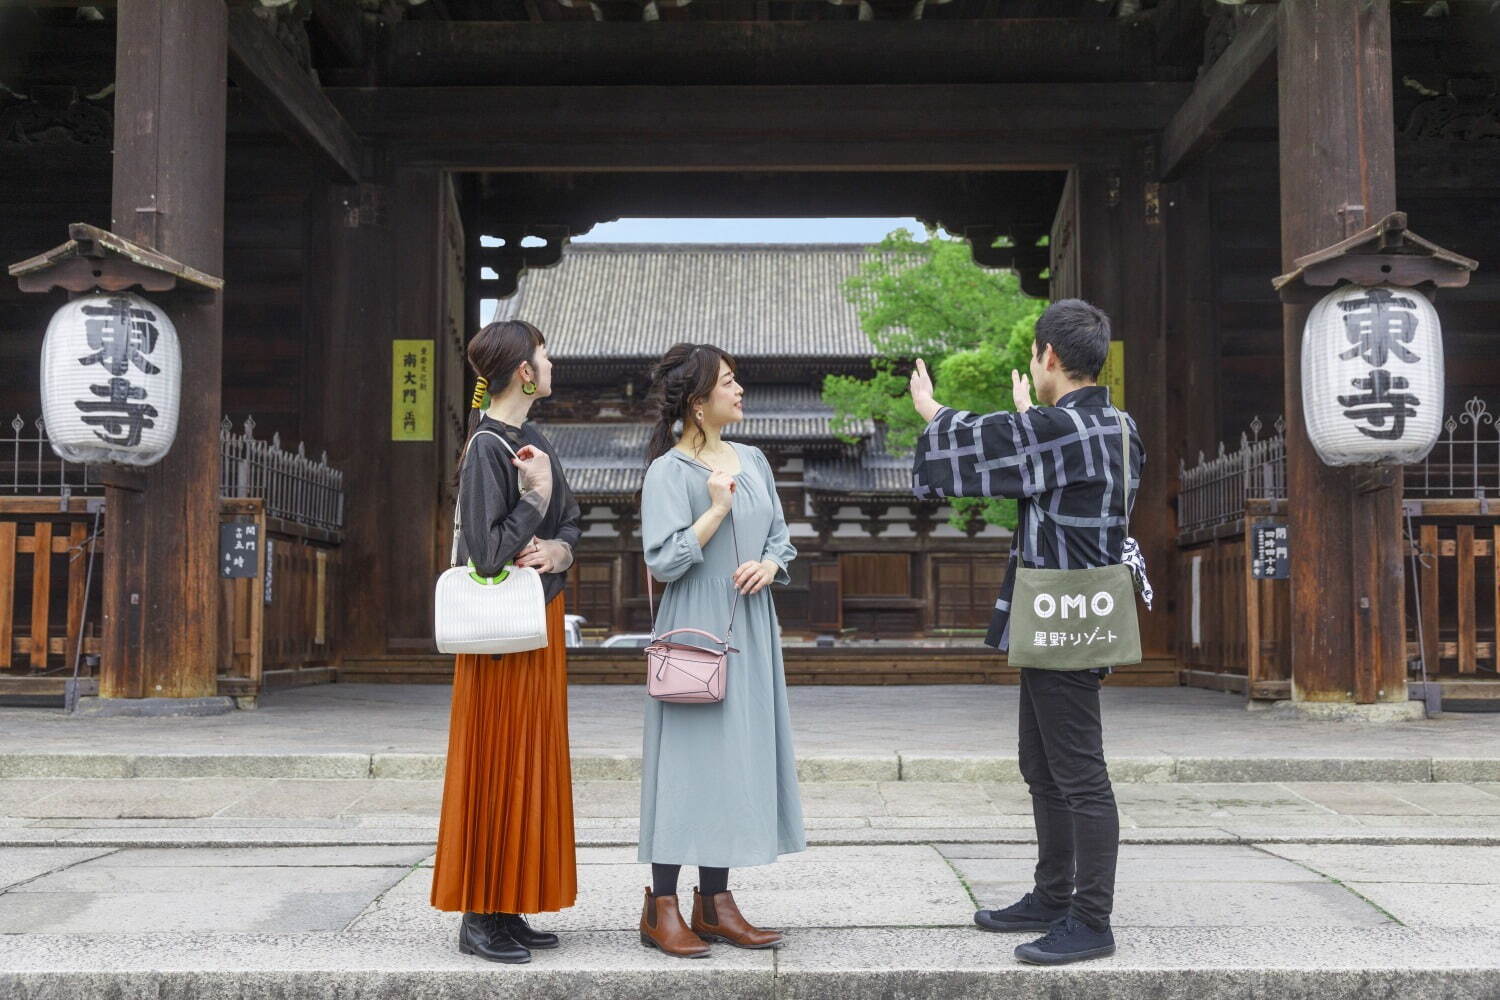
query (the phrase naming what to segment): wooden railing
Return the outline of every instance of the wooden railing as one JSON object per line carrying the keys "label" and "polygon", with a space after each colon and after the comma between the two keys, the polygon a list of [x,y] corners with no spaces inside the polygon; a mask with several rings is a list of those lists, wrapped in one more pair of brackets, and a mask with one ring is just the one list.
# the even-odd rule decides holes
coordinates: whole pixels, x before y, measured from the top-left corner
{"label": "wooden railing", "polygon": [[[58,695],[75,670],[84,681],[94,679],[102,632],[100,614],[107,517],[94,518],[98,499],[26,498],[0,497],[0,695]],[[336,622],[341,599],[341,560],[337,534],[269,516],[261,499],[221,499],[221,523],[255,523],[261,544],[253,578],[220,579],[220,637],[217,669],[220,693],[253,700],[265,686],[307,683],[329,679],[338,659]],[[89,541],[97,522],[92,571],[90,579]],[[38,549],[50,554],[39,560]]]}
{"label": "wooden railing", "polygon": [[1415,570],[1408,568],[1408,605],[1408,657],[1424,661],[1428,674],[1463,679],[1495,676],[1500,667],[1496,622],[1500,620],[1500,583],[1495,556],[1500,549],[1500,503],[1478,500],[1408,501],[1413,529]]}
{"label": "wooden railing", "polygon": [[341,558],[336,536],[326,531],[268,516],[263,499],[222,499],[221,522],[254,524],[260,544],[255,574],[248,578],[220,579],[220,632],[218,672],[220,693],[254,699],[266,685],[287,686],[328,680],[337,664],[336,612],[341,598]]}
{"label": "wooden railing", "polygon": [[[1290,695],[1290,581],[1252,579],[1249,527],[1262,520],[1286,523],[1285,456],[1280,420],[1273,438],[1260,440],[1258,423],[1236,449],[1183,469],[1179,499],[1177,651],[1187,683],[1245,691],[1259,699]],[[1405,570],[1408,658],[1413,679],[1425,675],[1444,681],[1496,679],[1500,670],[1500,577],[1496,571],[1500,542],[1500,426],[1482,399],[1472,399],[1444,423],[1444,433],[1426,461],[1404,468],[1405,512],[1402,527],[1410,544]]]}
{"label": "wooden railing", "polygon": [[[254,418],[247,418],[237,431],[226,416],[220,426],[221,523],[255,523],[260,544],[253,578],[220,579],[219,690],[251,700],[268,684],[294,684],[330,679],[337,662],[336,622],[340,605],[340,541],[344,496],[341,472],[328,466],[326,454],[311,459],[300,444],[294,452],[283,447],[279,437],[256,439]],[[63,461],[51,449],[44,422],[14,417],[0,434],[0,695],[58,695],[69,677],[93,678],[102,643],[100,617],[107,512],[103,512],[103,486],[94,467]]]}
{"label": "wooden railing", "polygon": [[[71,676],[75,659],[99,653],[99,614],[101,582],[96,558],[91,582],[89,578],[89,549],[95,516],[89,509],[91,501],[0,497],[0,676],[26,677]],[[29,694],[47,693],[48,683],[12,684],[12,693]],[[94,538],[96,551],[102,540]]]}
{"label": "wooden railing", "polygon": [[1252,697],[1270,699],[1290,697],[1290,581],[1253,578],[1250,538],[1243,525],[1247,522],[1285,523],[1284,501],[1249,499],[1244,520],[1227,524],[1178,548],[1177,656],[1192,684],[1238,690],[1243,689]]}

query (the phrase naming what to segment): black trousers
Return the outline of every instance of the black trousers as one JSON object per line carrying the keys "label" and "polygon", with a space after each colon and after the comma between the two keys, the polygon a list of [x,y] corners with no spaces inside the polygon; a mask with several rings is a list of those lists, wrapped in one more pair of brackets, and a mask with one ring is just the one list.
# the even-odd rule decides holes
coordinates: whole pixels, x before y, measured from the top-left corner
{"label": "black trousers", "polygon": [[1039,850],[1035,878],[1036,894],[1054,906],[1070,906],[1072,915],[1097,930],[1108,926],[1112,908],[1119,839],[1118,813],[1103,753],[1102,726],[1099,702],[1100,676],[1093,671],[1059,671],[1025,668],[1020,671],[1019,767],[1031,793]]}

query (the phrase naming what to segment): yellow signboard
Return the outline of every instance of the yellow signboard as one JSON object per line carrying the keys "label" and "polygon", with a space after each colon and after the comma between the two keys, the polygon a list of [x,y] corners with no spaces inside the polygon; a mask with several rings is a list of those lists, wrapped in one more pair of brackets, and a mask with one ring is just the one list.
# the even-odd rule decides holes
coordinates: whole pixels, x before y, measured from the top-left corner
{"label": "yellow signboard", "polygon": [[397,339],[393,341],[393,365],[391,439],[395,441],[433,441],[433,366],[434,340]]}
{"label": "yellow signboard", "polygon": [[1119,409],[1127,409],[1125,389],[1125,342],[1120,340],[1111,340],[1106,362],[1098,377],[1098,384],[1107,387],[1111,390],[1111,403]]}

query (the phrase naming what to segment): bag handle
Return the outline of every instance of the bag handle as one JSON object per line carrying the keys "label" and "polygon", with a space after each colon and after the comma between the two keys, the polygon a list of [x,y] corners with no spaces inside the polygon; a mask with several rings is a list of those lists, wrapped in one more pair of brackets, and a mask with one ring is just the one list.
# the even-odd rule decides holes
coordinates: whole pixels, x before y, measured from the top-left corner
{"label": "bag handle", "polygon": [[[487,434],[500,440],[502,444],[514,457],[518,457],[516,451],[504,437],[495,431],[485,428],[479,428],[470,437],[464,448],[460,463],[460,487],[457,492],[461,494],[462,484],[462,469],[466,462],[469,449],[475,439],[481,434]],[[458,554],[461,535],[461,515],[459,498],[455,498],[453,535],[450,558],[450,568],[458,565]],[[518,496],[520,488],[520,483],[518,474]]]}
{"label": "bag handle", "polygon": [[[719,643],[727,649],[732,636],[740,595],[738,587],[736,587],[727,631],[722,641],[701,630],[695,630]],[[654,579],[643,556],[643,563],[647,566],[648,604],[652,625],[652,640],[659,638],[656,634],[656,616],[654,608]],[[741,564],[734,519],[732,502],[729,512],[731,538],[734,545],[736,568]],[[712,474],[714,470],[698,462],[688,459],[692,464]]]}
{"label": "bag handle", "polygon": [[[674,635],[683,634],[693,634],[700,635],[716,643],[724,644],[724,640],[704,630],[695,628],[679,628],[654,637],[654,641],[659,642]],[[739,649],[732,647],[727,647],[727,651],[738,653]]]}

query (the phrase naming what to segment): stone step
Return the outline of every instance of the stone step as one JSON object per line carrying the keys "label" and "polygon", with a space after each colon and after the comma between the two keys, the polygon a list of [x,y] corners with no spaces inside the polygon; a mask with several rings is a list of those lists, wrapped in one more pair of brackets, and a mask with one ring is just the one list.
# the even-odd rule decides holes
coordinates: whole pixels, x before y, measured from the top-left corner
{"label": "stone step", "polygon": [[805,998],[916,997],[956,1000],[1004,1000],[1049,996],[1080,1000],[1134,1000],[1140,998],[1355,1000],[1384,997],[1490,1000],[1500,994],[1500,946],[1468,931],[1385,926],[1297,933],[1274,927],[1200,928],[1182,926],[1117,930],[1118,952],[1113,957],[1064,968],[1036,968],[1017,963],[1009,953],[1026,936],[990,935],[971,928],[797,929],[779,951],[745,952],[718,946],[707,961],[678,961],[642,947],[632,931],[575,932],[565,936],[562,949],[537,953],[529,966],[501,966],[458,955],[452,941],[427,934],[154,934],[30,935],[9,938],[0,950],[0,995],[10,1000],[140,1000],[176,997],[281,1000],[290,997],[338,996],[341,1000],[394,1000],[440,996],[446,1000],[565,997],[575,1000],[621,999],[801,1000]]}
{"label": "stone step", "polygon": [[[281,753],[155,753],[25,751],[0,753],[0,778],[187,778],[210,777],[355,779],[376,778],[432,780],[442,777],[446,755],[435,753],[300,752]],[[1117,782],[1173,783],[1180,782],[1377,781],[1500,781],[1500,757],[1342,756],[1333,755],[1279,756],[1244,754],[1215,756],[1127,755],[1109,758],[1110,773]],[[802,781],[852,781],[1021,782],[1017,759],[1012,755],[890,753],[803,756],[797,762]],[[639,755],[579,753],[572,758],[574,780],[633,780],[641,775]]]}

